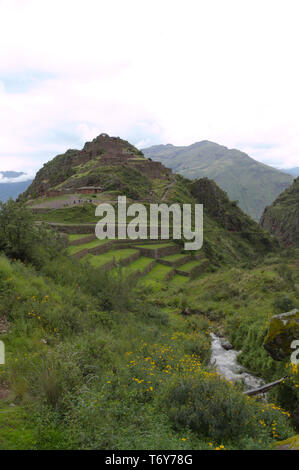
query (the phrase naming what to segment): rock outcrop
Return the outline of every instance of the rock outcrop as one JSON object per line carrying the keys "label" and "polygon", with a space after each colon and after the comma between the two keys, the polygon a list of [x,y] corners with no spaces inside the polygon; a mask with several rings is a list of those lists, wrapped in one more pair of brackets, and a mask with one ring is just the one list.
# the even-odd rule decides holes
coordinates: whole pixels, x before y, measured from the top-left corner
{"label": "rock outcrop", "polygon": [[[69,149],[63,154],[57,156],[48,162],[38,171],[34,180],[23,195],[26,200],[43,196],[51,197],[51,191],[58,191],[61,195],[69,190],[73,191],[82,186],[101,186],[106,190],[112,190],[121,188],[121,179],[129,179],[133,180],[141,176],[149,180],[158,179],[171,180],[172,174],[172,170],[168,169],[158,162],[154,162],[144,157],[143,153],[127,141],[117,137],[111,137],[106,134],[101,134],[90,142],[86,142],[82,150]],[[121,178],[116,178],[117,173]]]}
{"label": "rock outcrop", "polygon": [[295,309],[292,311],[278,315],[273,316],[271,319],[269,329],[266,337],[264,341],[264,347],[274,360],[281,361],[290,359],[293,350],[291,347],[292,342],[299,339],[299,310]]}
{"label": "rock outcrop", "polygon": [[208,212],[219,225],[226,230],[235,234],[239,234],[241,238],[245,240],[253,246],[259,247],[263,250],[271,247],[274,249],[278,245],[278,241],[261,228],[259,224],[249,217],[240,209],[235,201],[230,201],[225,191],[219,188],[215,182],[207,178],[202,178],[191,182],[191,193],[198,203],[203,204],[205,212]]}
{"label": "rock outcrop", "polygon": [[285,246],[299,246],[299,178],[296,178],[290,188],[286,189],[274,202],[271,206],[266,207],[260,222],[263,228],[272,234],[277,236]]}

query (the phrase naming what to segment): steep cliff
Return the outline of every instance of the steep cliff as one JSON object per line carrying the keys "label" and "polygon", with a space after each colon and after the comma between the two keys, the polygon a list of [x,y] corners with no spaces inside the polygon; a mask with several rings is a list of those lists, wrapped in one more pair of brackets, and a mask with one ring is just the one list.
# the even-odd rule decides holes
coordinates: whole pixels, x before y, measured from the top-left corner
{"label": "steep cliff", "polygon": [[299,246],[299,177],[294,180],[294,181],[290,188],[286,189],[274,202],[271,206],[266,207],[260,222],[263,228],[280,238],[281,242],[286,246]]}

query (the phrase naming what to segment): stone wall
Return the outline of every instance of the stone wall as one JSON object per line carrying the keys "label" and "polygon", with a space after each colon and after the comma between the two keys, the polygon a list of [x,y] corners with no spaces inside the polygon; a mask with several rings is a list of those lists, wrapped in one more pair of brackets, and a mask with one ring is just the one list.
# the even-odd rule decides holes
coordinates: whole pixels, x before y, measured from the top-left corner
{"label": "stone wall", "polygon": [[131,263],[136,260],[140,257],[140,252],[136,252],[138,253],[133,253],[133,254],[124,259],[119,261],[120,262],[115,264],[120,264],[121,266],[125,266]]}
{"label": "stone wall", "polygon": [[82,258],[86,255],[87,255],[89,251],[88,249],[85,249],[72,255],[72,257],[78,260]]}
{"label": "stone wall", "polygon": [[139,270],[131,274],[130,278],[132,282],[139,278],[144,276],[151,271],[153,267],[156,263],[156,260],[153,260],[152,262],[147,265],[145,269],[141,271]]}
{"label": "stone wall", "polygon": [[141,253],[144,256],[156,259],[167,256],[173,254],[179,253],[180,252],[180,248],[174,245],[172,246],[168,246],[154,249],[146,248],[142,248],[137,246]]}
{"label": "stone wall", "polygon": [[186,255],[185,257],[179,259],[179,260],[173,261],[169,261],[161,259],[156,260],[161,264],[168,266],[171,266],[176,267],[184,264],[193,259],[192,258],[190,255]]}
{"label": "stone wall", "polygon": [[102,254],[107,252],[112,248],[113,242],[114,241],[109,241],[104,244],[91,248],[87,251],[90,251],[88,252],[94,255]]}
{"label": "stone wall", "polygon": [[209,260],[205,260],[200,264],[199,264],[193,268],[190,272],[183,271],[178,268],[175,269],[176,273],[184,276],[194,278],[203,273],[207,268],[209,264]]}
{"label": "stone wall", "polygon": [[101,269],[110,270],[120,265],[121,266],[125,266],[131,263],[140,257],[140,253],[135,253],[118,262],[114,259],[108,262],[101,266]]}
{"label": "stone wall", "polygon": [[176,270],[174,269],[170,271],[169,271],[166,275],[164,279],[166,281],[168,281],[172,279],[176,273]]}
{"label": "stone wall", "polygon": [[95,224],[75,225],[65,225],[57,223],[49,223],[50,226],[55,229],[64,233],[71,234],[94,234],[96,225]]}
{"label": "stone wall", "polygon": [[152,178],[170,179],[172,175],[172,170],[165,167],[159,162],[155,162],[147,160],[133,160],[129,162],[131,166],[133,166],[144,174],[149,178],[154,179]]}
{"label": "stone wall", "polygon": [[190,277],[190,273],[185,271],[183,271],[179,269],[176,268],[175,271],[177,274],[187,277]]}
{"label": "stone wall", "polygon": [[76,240],[71,241],[73,242],[68,243],[73,246],[74,245],[79,245],[87,243],[96,239],[96,236],[94,235],[90,235]]}

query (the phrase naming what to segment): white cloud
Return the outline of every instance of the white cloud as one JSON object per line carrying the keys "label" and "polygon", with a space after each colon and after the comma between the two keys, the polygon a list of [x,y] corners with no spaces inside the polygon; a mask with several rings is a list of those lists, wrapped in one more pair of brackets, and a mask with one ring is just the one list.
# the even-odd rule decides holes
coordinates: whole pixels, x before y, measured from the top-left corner
{"label": "white cloud", "polygon": [[1,172],[0,174],[0,184],[7,183],[16,183],[28,181],[34,177],[34,174],[24,174],[17,177],[11,178],[5,177]]}
{"label": "white cloud", "polygon": [[298,4],[297,0],[225,0],[190,0],[183,2],[176,0],[151,1],[129,0],[70,0],[0,0],[0,170],[10,169],[29,170],[37,169],[54,155],[71,147],[78,147],[101,132],[118,135],[142,147],[153,144],[170,142],[176,145],[186,145],[206,138],[245,151],[258,160],[284,167],[299,165],[299,109],[297,45],[299,41],[299,31],[297,26]]}

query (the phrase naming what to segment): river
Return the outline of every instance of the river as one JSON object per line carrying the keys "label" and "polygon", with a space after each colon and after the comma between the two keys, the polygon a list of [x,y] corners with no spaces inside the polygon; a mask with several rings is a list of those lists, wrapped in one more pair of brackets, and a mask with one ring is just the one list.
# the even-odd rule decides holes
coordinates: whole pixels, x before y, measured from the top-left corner
{"label": "river", "polygon": [[260,387],[266,383],[263,380],[254,376],[247,372],[245,368],[240,364],[238,363],[237,358],[241,351],[232,350],[227,350],[223,348],[221,343],[221,339],[215,335],[216,334],[211,333],[211,364],[215,366],[219,374],[226,378],[227,380],[235,382],[238,381],[243,381],[245,386],[246,390],[252,390]]}

